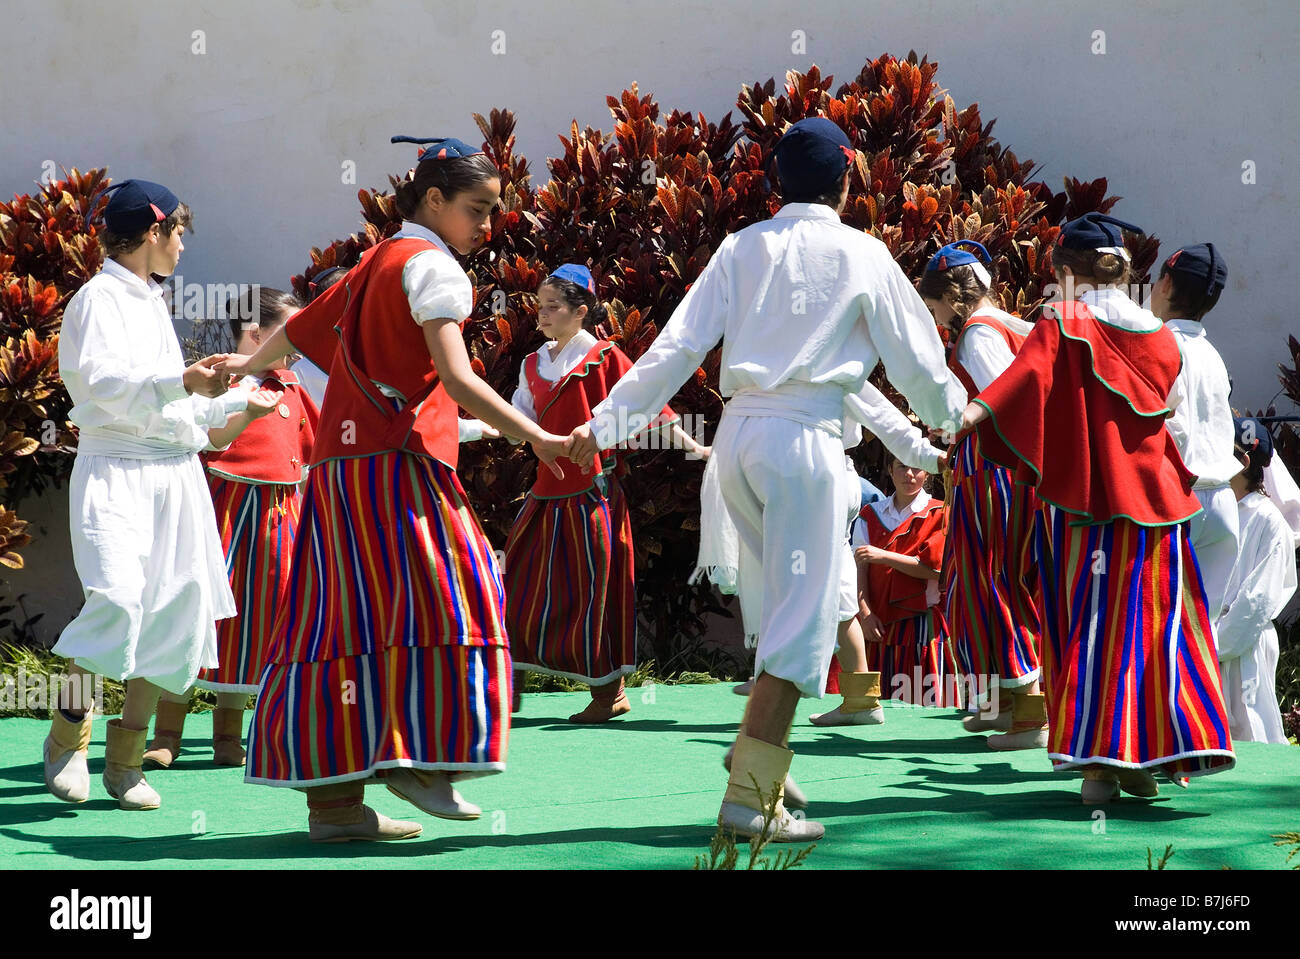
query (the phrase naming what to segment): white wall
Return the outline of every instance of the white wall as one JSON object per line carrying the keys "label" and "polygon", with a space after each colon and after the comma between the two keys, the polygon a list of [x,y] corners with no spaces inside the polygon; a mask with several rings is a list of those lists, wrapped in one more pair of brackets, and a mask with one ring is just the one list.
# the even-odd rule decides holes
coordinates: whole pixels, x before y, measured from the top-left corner
{"label": "white wall", "polygon": [[[823,0],[798,4],[765,0],[533,3],[372,0],[231,0],[222,3],[126,0],[98,6],[79,0],[2,0],[7,48],[0,62],[0,194],[30,191],[45,160],[163,181],[194,207],[197,227],[179,267],[187,282],[256,282],[282,286],[308,263],[307,250],[356,229],[358,187],[387,187],[386,175],[410,167],[415,150],[388,144],[390,134],[477,136],[471,113],[507,106],[519,116],[517,151],[529,158],[539,181],[570,120],[609,129],[605,97],[636,81],[664,107],[702,111],[714,121],[733,106],[740,86],[815,63],[841,81],[853,77],[868,57],[917,49],[941,64],[937,78],[961,106],[977,100],[1004,145],[1042,164],[1042,177],[1056,189],[1064,175],[1110,178],[1111,191],[1125,198],[1114,211],[1175,245],[1213,240],[1230,262],[1230,284],[1208,325],[1234,376],[1238,406],[1261,406],[1273,396],[1286,334],[1299,331],[1286,272],[1296,270],[1297,153],[1300,20],[1290,2],[1042,2]],[[340,172],[344,160],[356,162],[357,185],[343,185]],[[790,53],[795,30],[806,32],[806,55]],[[1241,182],[1245,160],[1256,163],[1256,185]],[[490,53],[496,30],[505,31],[505,55]],[[1105,31],[1106,54],[1091,53],[1097,30]],[[195,30],[204,30],[205,54],[192,53]]]}

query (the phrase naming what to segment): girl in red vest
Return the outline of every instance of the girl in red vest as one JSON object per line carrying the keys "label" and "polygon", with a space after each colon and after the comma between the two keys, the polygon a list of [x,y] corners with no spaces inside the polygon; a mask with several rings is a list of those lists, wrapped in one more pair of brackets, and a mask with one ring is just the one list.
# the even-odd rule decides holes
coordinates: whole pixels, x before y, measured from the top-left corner
{"label": "girl in red vest", "polygon": [[1158,792],[1151,770],[1160,769],[1175,779],[1226,770],[1234,763],[1205,592],[1189,537],[1189,520],[1201,508],[1165,420],[1180,400],[1175,386],[1182,358],[1172,332],[1124,293],[1130,267],[1121,229],[1138,229],[1102,214],[1088,214],[1064,226],[1052,258],[1066,301],[1049,305],[1009,367],[965,410],[963,428],[978,427],[982,453],[1016,472],[1016,480],[1036,486],[1040,503],[1034,555],[1042,577],[1043,677],[1049,721],[1049,755],[1057,769],[1082,769],[1084,803],[1105,803],[1123,791],[1147,798]]}
{"label": "girl in red vest", "polygon": [[[300,484],[305,479],[319,410],[293,373],[282,368],[247,376],[242,385],[275,393],[278,402],[272,414],[253,422],[227,449],[202,455],[238,615],[217,623],[218,667],[200,671],[196,686],[217,692],[217,707],[213,715],[213,748],[215,765],[244,766],[243,715],[249,693],[257,693],[261,674],[270,654],[275,616],[287,593],[289,566],[301,508]],[[292,294],[266,287],[251,287],[227,307],[237,354],[249,355],[302,305]],[[144,758],[147,768],[168,768],[178,756],[190,694],[163,694],[157,708],[154,739]]]}
{"label": "girl in red vest", "polygon": [[[1046,712],[1039,686],[1039,621],[1028,560],[1036,505],[1032,487],[1015,483],[1011,472],[982,456],[977,433],[959,435],[951,452],[952,494],[944,569],[945,613],[956,661],[970,688],[998,688],[982,713],[973,711],[962,723],[969,732],[1000,730],[987,741],[993,749],[1044,748],[1047,744]],[[999,309],[993,298],[992,259],[980,243],[964,239],[939,249],[929,262],[917,288],[939,325],[950,333],[949,366],[973,399],[1009,366],[1033,325]]]}
{"label": "girl in red vest", "polygon": [[[592,701],[584,710],[569,717],[573,723],[602,723],[630,711],[622,677],[634,671],[636,659],[636,612],[631,521],[620,478],[626,471],[623,454],[598,454],[587,472],[565,460],[563,480],[542,469],[511,529],[505,556],[506,613],[515,668],[573,678],[591,685]],[[579,264],[565,264],[543,281],[538,290],[538,328],[552,339],[524,361],[512,405],[551,433],[564,434],[590,419],[591,411],[633,363],[614,343],[598,339],[584,328],[603,319],[590,270]],[[677,426],[678,417],[666,405],[651,428],[671,432],[669,442],[702,457],[707,453]]]}
{"label": "girl in red vest", "polygon": [[362,804],[364,785],[378,778],[393,792],[433,816],[465,820],[481,814],[452,787],[452,777],[479,776],[504,770],[509,723],[511,667],[497,560],[457,478],[458,405],[507,434],[531,441],[552,462],[570,449],[564,439],[543,431],[504,401],[471,370],[460,326],[473,310],[472,284],[451,253],[468,254],[483,244],[500,194],[499,171],[488,157],[458,140],[394,140],[428,143],[412,176],[397,188],[395,203],[405,221],[398,233],[365,253],[347,277],[295,316],[250,358],[227,362],[233,372],[265,368],[294,350],[330,372],[290,575],[289,597],[277,620],[278,645],[264,673],[248,744],[247,782],[306,790],[313,841],[406,839],[421,833],[418,823],[390,821]]}
{"label": "girl in red vest", "polygon": [[880,676],[880,688],[896,699],[916,705],[936,706],[957,705],[950,653],[946,649],[947,631],[940,606],[939,578],[945,540],[945,513],[943,501],[931,497],[924,488],[931,474],[906,465],[891,455],[888,466],[895,493],[884,499],[864,506],[853,526],[851,542],[858,567],[861,615],[868,659]]}

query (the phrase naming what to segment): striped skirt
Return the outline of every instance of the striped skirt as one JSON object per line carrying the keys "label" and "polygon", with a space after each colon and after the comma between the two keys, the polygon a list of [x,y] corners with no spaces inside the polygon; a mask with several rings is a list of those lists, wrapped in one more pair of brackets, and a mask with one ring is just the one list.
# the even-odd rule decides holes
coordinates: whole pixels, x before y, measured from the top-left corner
{"label": "striped skirt", "polygon": [[1036,498],[1033,488],[1014,482],[1011,472],[980,456],[977,435],[971,434],[959,441],[953,452],[953,490],[944,560],[947,603],[945,611],[957,664],[964,676],[990,681],[995,675],[1004,689],[1015,689],[1032,683],[1039,676],[1039,618],[1035,585],[1038,578],[1030,572]]}
{"label": "striped skirt", "polygon": [[932,607],[928,612],[885,624],[883,640],[878,643],[866,642],[866,652],[870,670],[881,673],[882,697],[914,705],[935,707],[960,706],[962,700],[943,617],[937,608]]}
{"label": "striped skirt", "polygon": [[1049,720],[1049,754],[1058,770],[1096,764],[1133,768],[1166,765],[1175,775],[1192,776],[1227,770],[1235,763],[1202,580],[1188,536],[1189,524],[1149,528],[1121,519],[1103,525],[1070,526],[1071,515],[1046,504],[1040,509],[1035,551],[1043,573],[1044,683]]}
{"label": "striped skirt", "polygon": [[231,588],[239,611],[237,616],[217,622],[218,668],[201,670],[196,686],[220,692],[257,693],[261,674],[269,658],[277,612],[287,593],[293,545],[299,522],[302,498],[296,485],[242,483],[209,473],[208,480]]}
{"label": "striped skirt", "polygon": [[318,785],[369,778],[375,770],[399,767],[448,770],[469,776],[503,771],[509,730],[511,668],[498,563],[453,470],[432,459],[391,452],[371,457],[327,461],[311,471],[286,599],[276,623],[277,648],[263,675],[249,740],[246,781],[278,786]]}
{"label": "striped skirt", "polygon": [[636,616],[633,549],[630,516],[619,480],[609,475],[607,498],[594,489],[578,495],[555,499],[528,498],[511,530],[505,555],[506,613],[514,667],[562,676],[601,686],[634,671],[636,660]]}

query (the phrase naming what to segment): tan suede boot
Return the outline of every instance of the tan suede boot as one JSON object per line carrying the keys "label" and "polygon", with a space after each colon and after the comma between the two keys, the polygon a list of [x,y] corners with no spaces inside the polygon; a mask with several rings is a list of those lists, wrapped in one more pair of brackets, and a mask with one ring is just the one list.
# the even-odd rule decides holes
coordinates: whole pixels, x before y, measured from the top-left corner
{"label": "tan suede boot", "polygon": [[1044,694],[1023,694],[1014,696],[1012,708],[1012,725],[1007,733],[991,735],[987,741],[989,748],[1000,751],[1046,748],[1048,737],[1048,728]]}
{"label": "tan suede boot", "polygon": [[309,810],[309,836],[313,842],[380,841],[398,840],[418,837],[422,832],[422,826],[416,822],[392,820],[363,805],[364,782],[349,782],[322,786],[308,787],[306,791]]}
{"label": "tan suede boot", "polygon": [[968,732],[975,733],[991,731],[1005,732],[1011,729],[1014,720],[1013,711],[1015,698],[1012,694],[1004,692],[999,695],[996,710],[990,709],[967,715],[963,720],[963,728]]}
{"label": "tan suede boot", "polygon": [[810,716],[810,722],[817,726],[835,726],[877,724],[884,723],[883,710],[879,703],[881,674],[877,672],[860,672],[854,673],[840,672],[840,685],[842,700],[841,706],[829,712]]}
{"label": "tan suede boot", "polygon": [[48,790],[56,797],[66,802],[85,803],[89,796],[89,777],[87,757],[92,727],[92,711],[88,708],[80,721],[72,721],[57,707],[51,711],[51,729],[43,745],[44,778]]}
{"label": "tan suede boot", "polygon": [[143,768],[151,769],[165,769],[170,767],[179,756],[185,719],[188,712],[188,704],[182,704],[160,699],[156,708],[154,726],[154,737],[143,757]]}
{"label": "tan suede boot", "polygon": [[107,724],[106,734],[105,767],[103,775],[103,784],[110,796],[118,801],[120,808],[127,810],[144,810],[160,808],[160,797],[147,782],[142,772],[142,762],[148,729],[132,730],[123,728],[117,718]]}
{"label": "tan suede boot", "polygon": [[242,746],[242,729],[243,709],[225,708],[216,708],[213,715],[213,741],[214,763],[220,766],[241,766],[245,764],[246,753]]}
{"label": "tan suede boot", "polygon": [[768,836],[772,842],[798,842],[819,839],[825,835],[821,823],[794,818],[785,810],[783,800],[784,786],[793,754],[791,750],[752,738],[742,733],[738,737],[731,765],[730,779],[718,817],[718,824],[733,829],[738,837],[754,838],[763,834],[763,808],[776,796],[775,815],[768,828]]}
{"label": "tan suede boot", "polygon": [[592,701],[584,710],[569,717],[569,722],[577,724],[597,724],[607,722],[613,718],[630,712],[630,705],[626,696],[621,675],[616,681],[599,686],[591,686]]}

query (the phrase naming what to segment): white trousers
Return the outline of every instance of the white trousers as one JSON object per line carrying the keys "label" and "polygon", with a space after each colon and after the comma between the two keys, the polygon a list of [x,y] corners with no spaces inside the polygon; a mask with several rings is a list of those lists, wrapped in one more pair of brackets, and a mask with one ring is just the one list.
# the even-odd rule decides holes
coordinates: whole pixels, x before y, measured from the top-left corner
{"label": "white trousers", "polygon": [[217,667],[216,620],[236,615],[210,495],[199,459],[194,453],[152,461],[78,454],[70,482],[71,536],[74,562],[86,599],[81,612],[64,630],[53,651],[88,670],[118,680],[143,678],[177,695],[192,687],[200,669]]}
{"label": "white trousers", "polygon": [[1284,744],[1288,742],[1276,694],[1276,675],[1279,656],[1279,638],[1274,627],[1270,624],[1260,636],[1259,641],[1246,655],[1219,662],[1231,737],[1235,741],[1251,741]]}
{"label": "white trousers", "polygon": [[756,558],[761,592],[755,677],[766,672],[793,683],[803,696],[821,698],[834,646],[847,579],[845,565],[852,557],[845,545],[846,508],[850,496],[841,440],[829,432],[775,416],[749,416],[725,412],[713,443],[724,501],[737,529],[742,551],[740,579],[743,604],[747,568]]}
{"label": "white trousers", "polygon": [[1211,623],[1216,623],[1223,611],[1229,579],[1237,559],[1239,542],[1239,516],[1236,498],[1229,485],[1215,488],[1193,490],[1194,494],[1203,507],[1203,511],[1191,520],[1190,529],[1191,542],[1197,558],[1206,592]]}

